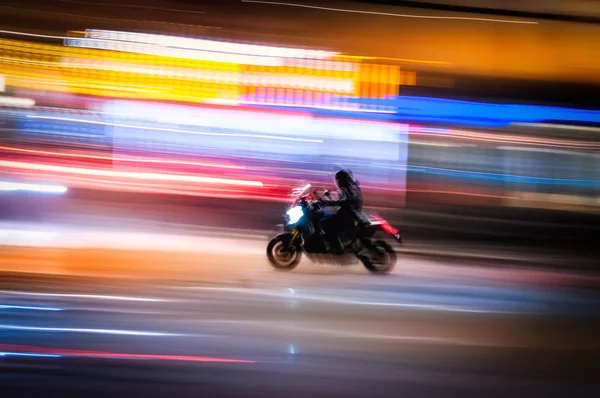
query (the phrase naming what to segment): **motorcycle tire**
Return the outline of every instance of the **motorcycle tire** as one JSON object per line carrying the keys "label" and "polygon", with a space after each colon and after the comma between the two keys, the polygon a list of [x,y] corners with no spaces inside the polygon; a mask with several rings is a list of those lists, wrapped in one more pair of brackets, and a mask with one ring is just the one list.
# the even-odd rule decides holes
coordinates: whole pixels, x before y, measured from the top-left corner
{"label": "motorcycle tire", "polygon": [[[383,250],[383,253],[374,253],[378,257],[376,262],[369,256],[363,254],[359,255],[359,259],[368,271],[374,274],[389,274],[395,267],[397,260],[397,254],[388,242],[381,240],[377,240],[372,242],[373,247],[377,249]],[[383,261],[380,260],[383,255]]]}
{"label": "motorcycle tire", "polygon": [[287,271],[293,270],[299,263],[303,252],[298,251],[296,247],[288,243],[292,236],[281,235],[272,239],[267,246],[267,257],[269,262],[276,270]]}

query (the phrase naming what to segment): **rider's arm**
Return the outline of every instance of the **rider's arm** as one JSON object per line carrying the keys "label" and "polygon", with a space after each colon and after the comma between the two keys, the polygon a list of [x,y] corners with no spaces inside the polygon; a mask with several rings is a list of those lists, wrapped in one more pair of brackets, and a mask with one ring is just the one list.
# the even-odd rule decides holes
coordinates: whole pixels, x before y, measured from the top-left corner
{"label": "rider's arm", "polygon": [[343,205],[347,203],[348,199],[348,196],[344,189],[339,190],[339,199],[337,200],[327,199],[329,200],[321,200],[320,202],[322,206],[331,207],[343,206]]}

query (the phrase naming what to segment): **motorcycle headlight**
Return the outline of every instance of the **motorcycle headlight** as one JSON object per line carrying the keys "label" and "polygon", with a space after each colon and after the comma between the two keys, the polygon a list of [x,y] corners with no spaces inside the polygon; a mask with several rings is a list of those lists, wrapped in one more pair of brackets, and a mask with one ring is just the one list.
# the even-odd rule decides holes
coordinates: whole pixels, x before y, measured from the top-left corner
{"label": "motorcycle headlight", "polygon": [[304,215],[303,210],[301,206],[295,206],[287,211],[286,214],[288,218],[288,225],[293,225],[297,223],[302,217]]}

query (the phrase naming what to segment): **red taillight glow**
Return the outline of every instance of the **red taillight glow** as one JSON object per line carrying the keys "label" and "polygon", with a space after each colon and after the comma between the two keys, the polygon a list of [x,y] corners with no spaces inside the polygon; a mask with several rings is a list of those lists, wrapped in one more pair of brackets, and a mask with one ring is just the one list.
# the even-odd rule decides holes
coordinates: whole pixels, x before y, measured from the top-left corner
{"label": "red taillight glow", "polygon": [[371,214],[371,217],[377,221],[381,223],[382,228],[388,233],[394,235],[398,234],[398,230],[392,227],[387,221],[380,217],[374,214]]}

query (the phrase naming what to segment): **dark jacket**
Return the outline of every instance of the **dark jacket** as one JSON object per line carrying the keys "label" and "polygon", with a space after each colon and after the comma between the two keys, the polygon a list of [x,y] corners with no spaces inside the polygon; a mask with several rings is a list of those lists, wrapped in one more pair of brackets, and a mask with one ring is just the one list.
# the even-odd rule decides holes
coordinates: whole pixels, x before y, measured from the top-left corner
{"label": "dark jacket", "polygon": [[322,205],[329,206],[340,206],[340,212],[344,213],[348,213],[354,215],[358,217],[362,211],[363,207],[363,197],[362,192],[358,184],[352,183],[340,188],[339,192],[340,196],[339,200],[332,200],[324,201]]}

